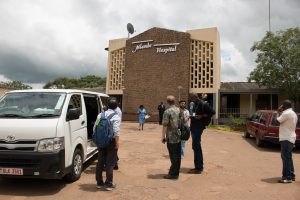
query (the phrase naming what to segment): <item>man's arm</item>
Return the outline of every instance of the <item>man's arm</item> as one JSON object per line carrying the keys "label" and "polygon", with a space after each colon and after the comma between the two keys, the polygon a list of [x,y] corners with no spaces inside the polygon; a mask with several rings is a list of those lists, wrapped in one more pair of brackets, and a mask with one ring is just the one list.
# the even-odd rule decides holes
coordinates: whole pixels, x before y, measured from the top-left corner
{"label": "man's arm", "polygon": [[169,122],[169,117],[167,111],[165,111],[163,115],[162,125],[163,125],[162,133],[162,137],[161,139],[162,143],[165,143],[166,141],[167,130],[167,126]]}
{"label": "man's arm", "polygon": [[161,139],[162,143],[165,143],[166,141],[166,137],[167,127],[165,126],[163,126],[162,133],[162,138]]}
{"label": "man's arm", "polygon": [[121,119],[119,115],[117,113],[113,118],[112,120],[113,124],[113,131],[116,144],[115,149],[118,149],[119,147],[119,141],[120,129]]}
{"label": "man's arm", "polygon": [[281,123],[285,121],[286,119],[286,115],[283,114],[283,109],[281,105],[278,109],[277,116],[276,118],[279,123]]}

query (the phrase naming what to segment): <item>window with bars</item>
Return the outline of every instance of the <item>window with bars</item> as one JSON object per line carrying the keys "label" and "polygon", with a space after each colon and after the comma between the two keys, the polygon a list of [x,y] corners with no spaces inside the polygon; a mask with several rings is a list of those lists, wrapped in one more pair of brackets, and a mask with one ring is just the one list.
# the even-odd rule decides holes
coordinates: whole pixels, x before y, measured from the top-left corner
{"label": "window with bars", "polygon": [[213,59],[214,57],[213,52],[214,46],[213,42],[209,42],[196,40],[192,40],[190,50],[191,48],[190,67],[190,87],[193,88],[213,88],[214,82],[213,74],[214,66]]}
{"label": "window with bars", "polygon": [[123,81],[124,76],[125,60],[125,48],[122,48],[111,52],[110,55],[110,61],[111,59],[110,68],[110,78],[109,89],[112,90],[122,90],[124,79]]}

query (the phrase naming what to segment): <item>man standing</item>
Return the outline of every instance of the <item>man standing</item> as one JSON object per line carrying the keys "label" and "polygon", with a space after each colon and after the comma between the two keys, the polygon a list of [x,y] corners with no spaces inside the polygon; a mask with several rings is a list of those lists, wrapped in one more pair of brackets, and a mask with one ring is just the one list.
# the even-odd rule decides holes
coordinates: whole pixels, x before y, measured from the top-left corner
{"label": "man standing", "polygon": [[181,161],[181,143],[180,136],[178,133],[178,129],[179,115],[180,111],[178,107],[175,106],[175,97],[173,96],[168,96],[167,98],[167,102],[169,106],[169,107],[165,112],[164,111],[162,125],[163,123],[162,138],[162,143],[163,143],[167,142],[167,146],[171,163],[171,164],[168,175],[164,176],[165,179],[178,179],[180,169]]}
{"label": "man standing", "polygon": [[279,139],[281,147],[281,156],[283,165],[282,174],[282,178],[277,182],[282,183],[290,183],[295,180],[294,168],[292,156],[292,151],[295,143],[296,137],[296,133],[295,133],[297,121],[298,119],[296,113],[293,111],[291,101],[286,99],[278,109],[279,115],[279,117],[277,117],[277,121],[280,123],[279,132]]}
{"label": "man standing", "polygon": [[[180,111],[183,115],[184,119],[184,124],[185,126],[189,126],[189,123],[190,113],[186,108],[186,102],[185,100],[181,100],[180,102],[179,100]],[[184,153],[185,145],[186,141],[184,140],[182,140],[181,143],[181,159],[185,158],[184,157]]]}
{"label": "man standing", "polygon": [[215,114],[215,111],[206,103],[200,99],[196,93],[191,93],[190,96],[192,102],[194,103],[191,118],[191,125],[190,130],[191,128],[192,142],[192,146],[194,153],[194,164],[195,168],[192,169],[187,173],[198,174],[202,173],[203,169],[203,156],[201,144],[201,138],[203,131],[206,127],[207,123],[207,120],[211,120],[211,116]]}
{"label": "man standing", "polygon": [[[113,98],[108,101],[108,110],[104,112],[105,118],[106,118],[111,121],[110,122],[111,127],[113,135],[113,139],[106,148],[98,148],[98,162],[96,168],[96,174],[97,188],[103,188],[109,191],[113,190],[116,186],[113,182],[113,169],[115,165],[117,157],[117,153],[119,146],[119,135],[121,119],[117,112],[116,111],[118,105],[117,100]],[[95,125],[96,125],[98,124],[101,118],[102,113],[100,113],[97,118]],[[104,171],[104,167],[105,167],[106,175],[106,180],[104,183],[102,173]],[[96,126],[94,126],[94,133],[95,131]]]}
{"label": "man standing", "polygon": [[164,110],[165,112],[165,107],[163,103],[164,102],[161,102],[157,109],[158,109],[159,113],[159,124],[162,125],[162,121]]}

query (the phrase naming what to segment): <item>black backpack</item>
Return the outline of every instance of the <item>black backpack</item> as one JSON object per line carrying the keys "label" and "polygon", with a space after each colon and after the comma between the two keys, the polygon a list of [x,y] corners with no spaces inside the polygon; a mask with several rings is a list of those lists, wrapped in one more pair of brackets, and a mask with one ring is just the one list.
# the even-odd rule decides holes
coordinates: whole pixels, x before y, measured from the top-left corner
{"label": "black backpack", "polygon": [[[216,112],[215,111],[208,103],[203,101],[204,100],[199,100],[199,101],[195,110],[196,112],[196,114],[205,114],[208,116],[206,117],[201,119],[202,123],[205,127],[209,125],[212,121],[213,114],[214,116]],[[199,107],[201,103],[201,110],[199,110]]]}
{"label": "black backpack", "polygon": [[180,110],[179,117],[178,127],[180,136],[180,139],[186,141],[190,138],[190,129],[188,125],[185,125],[184,120],[184,115],[182,111],[183,110]]}

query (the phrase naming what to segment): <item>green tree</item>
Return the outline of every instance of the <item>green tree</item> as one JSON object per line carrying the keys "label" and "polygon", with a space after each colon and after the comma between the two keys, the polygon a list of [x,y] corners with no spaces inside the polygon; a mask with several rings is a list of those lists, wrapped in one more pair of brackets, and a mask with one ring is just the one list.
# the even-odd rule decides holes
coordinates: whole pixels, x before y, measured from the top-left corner
{"label": "green tree", "polygon": [[265,86],[269,88],[276,88],[281,89],[292,100],[297,104],[300,99],[300,31],[299,27],[295,28],[291,28],[283,31],[279,31],[275,33],[267,32],[266,36],[259,42],[255,42],[251,49],[252,53],[254,51],[258,52],[256,60],[257,65],[255,69],[251,72],[248,78],[248,81],[253,81],[257,82],[259,86]]}
{"label": "green tree", "polygon": [[43,88],[47,89],[48,88],[56,88],[60,89],[65,88],[65,89],[84,88],[105,87],[106,83],[106,79],[104,76],[104,78],[92,75],[87,75],[89,76],[82,77],[78,79],[73,78],[61,77],[60,77],[56,79],[52,82],[45,84]]}
{"label": "green tree", "polygon": [[15,89],[32,89],[32,87],[28,85],[23,83],[20,81],[8,81],[4,82],[0,82],[0,87],[10,88]]}

